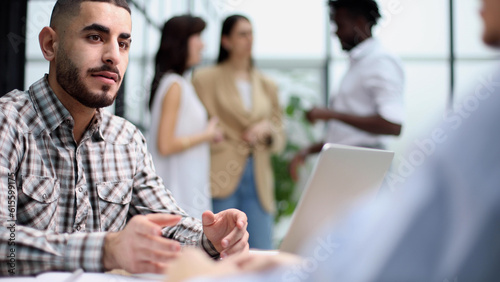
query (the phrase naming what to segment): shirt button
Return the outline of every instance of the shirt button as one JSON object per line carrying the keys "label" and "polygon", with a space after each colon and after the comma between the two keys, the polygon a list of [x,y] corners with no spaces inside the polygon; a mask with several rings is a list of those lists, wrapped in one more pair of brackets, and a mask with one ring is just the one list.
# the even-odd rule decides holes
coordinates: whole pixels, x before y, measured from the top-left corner
{"label": "shirt button", "polygon": [[78,189],[78,190],[80,193],[83,192],[83,188],[81,187],[79,188]]}
{"label": "shirt button", "polygon": [[45,201],[47,198],[47,194],[43,194],[42,197]]}
{"label": "shirt button", "polygon": [[79,224],[76,228],[77,231],[80,231],[81,229],[80,225]]}

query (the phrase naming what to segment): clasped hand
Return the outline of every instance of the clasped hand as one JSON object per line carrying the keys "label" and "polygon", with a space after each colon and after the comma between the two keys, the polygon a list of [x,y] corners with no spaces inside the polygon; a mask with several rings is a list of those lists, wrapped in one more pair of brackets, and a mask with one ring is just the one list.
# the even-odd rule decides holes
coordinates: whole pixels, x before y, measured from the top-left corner
{"label": "clasped hand", "polygon": [[[122,269],[132,273],[162,273],[167,270],[169,265],[180,253],[181,247],[179,242],[162,237],[162,228],[166,226],[172,226],[180,222],[181,216],[166,214],[148,214],[135,216],[131,219],[123,230],[115,233],[108,233],[105,238],[103,254],[103,263],[105,270]],[[229,209],[216,214],[209,211],[204,212],[202,218],[204,233],[223,258],[237,253],[248,252],[248,245],[247,218],[244,213],[235,209]]]}

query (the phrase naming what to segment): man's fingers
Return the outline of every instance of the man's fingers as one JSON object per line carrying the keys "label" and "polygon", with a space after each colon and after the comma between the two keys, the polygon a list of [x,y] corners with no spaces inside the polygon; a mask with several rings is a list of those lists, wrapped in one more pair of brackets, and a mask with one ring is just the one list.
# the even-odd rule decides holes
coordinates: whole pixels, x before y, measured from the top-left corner
{"label": "man's fingers", "polygon": [[231,213],[232,216],[235,223],[236,223],[237,227],[241,229],[241,228],[246,227],[247,223],[247,218],[246,214],[236,209],[229,209],[231,210],[226,210]]}
{"label": "man's fingers", "polygon": [[142,273],[146,272],[157,273],[163,273],[164,263],[174,259],[179,253],[181,248],[179,242],[164,238],[162,236],[161,230],[163,226],[176,224],[182,217],[173,215],[150,214],[146,216],[142,215],[134,216],[128,223],[124,229],[116,233],[107,234],[104,249],[104,263],[106,269],[119,268],[124,269],[132,273]]}
{"label": "man's fingers", "polygon": [[[215,215],[209,211],[204,212],[202,216],[203,227],[208,238],[214,245],[219,252],[221,252],[221,256],[233,253],[233,251],[228,252],[227,250],[232,248],[238,242],[243,238],[248,239],[248,232],[245,230],[248,224],[246,215],[241,211],[234,209],[227,209]],[[239,244],[237,248],[244,250],[247,240],[243,244]]]}
{"label": "man's fingers", "polygon": [[161,214],[149,214],[145,216],[134,216],[129,223],[135,232],[143,235],[147,235],[160,236],[162,227],[169,226],[177,224],[182,217],[177,215]]}
{"label": "man's fingers", "polygon": [[132,218],[127,225],[127,230],[129,230],[133,233],[142,234],[140,235],[156,236],[160,236],[161,234],[161,227],[158,225],[149,220],[146,216],[138,215]]}
{"label": "man's fingers", "polygon": [[157,236],[145,236],[143,241],[142,239],[136,243],[141,245],[138,249],[136,256],[138,260],[159,261],[168,260],[176,258],[181,249],[179,242],[161,237]]}
{"label": "man's fingers", "polygon": [[221,253],[221,257],[226,258],[224,257],[235,255],[235,254],[248,253],[249,249],[248,238],[248,233],[246,233],[242,238],[242,239],[238,241],[233,245],[230,247],[226,249]]}
{"label": "man's fingers", "polygon": [[129,223],[128,229],[136,234],[132,239],[133,243],[136,247],[134,253],[135,259],[143,261],[150,261],[155,262],[174,258],[181,248],[179,242],[161,237],[161,226],[164,224],[173,223],[177,223],[181,216],[154,214],[150,214],[146,216],[138,216],[133,218]]}
{"label": "man's fingers", "polygon": [[183,217],[179,215],[163,214],[149,214],[145,216],[148,220],[162,227],[168,226],[172,226],[178,223],[182,218]]}
{"label": "man's fingers", "polygon": [[234,253],[239,252],[244,249],[247,244],[249,235],[246,229],[248,223],[245,222],[244,226],[240,227],[235,227],[227,236],[222,239],[221,244],[223,248],[223,253],[229,255]]}
{"label": "man's fingers", "polygon": [[208,210],[202,214],[202,223],[204,227],[207,227],[213,225],[215,222],[215,217],[214,213]]}

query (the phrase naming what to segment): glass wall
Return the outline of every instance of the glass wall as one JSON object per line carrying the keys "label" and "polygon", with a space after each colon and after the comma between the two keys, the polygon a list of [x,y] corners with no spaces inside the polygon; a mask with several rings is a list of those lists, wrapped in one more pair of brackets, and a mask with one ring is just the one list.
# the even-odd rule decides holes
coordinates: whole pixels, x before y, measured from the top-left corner
{"label": "glass wall", "polygon": [[[205,42],[204,65],[212,64],[217,56],[220,37],[221,21],[229,14],[240,13],[249,17],[254,27],[254,56],[257,67],[276,81],[280,89],[280,101],[284,108],[290,101],[290,97],[299,97],[303,108],[315,105],[324,106],[330,95],[334,95],[342,77],[348,66],[346,54],[342,51],[337,40],[331,33],[326,0],[169,0],[130,0],[133,18],[133,38],[125,90],[125,117],[147,132],[149,120],[146,108],[153,71],[153,61],[160,37],[160,27],[170,16],[191,13],[203,17],[208,24],[203,36]],[[407,119],[401,136],[391,147],[401,154],[413,148],[421,134],[431,131],[437,122],[442,121],[447,110],[460,109],[467,96],[489,79],[488,73],[499,63],[498,53],[484,46],[481,41],[482,27],[479,12],[480,1],[442,0],[379,0],[383,18],[374,33],[385,46],[401,58],[406,72],[405,106]],[[26,88],[48,71],[48,63],[44,61],[38,46],[38,33],[43,26],[48,25],[52,6],[56,1],[30,0],[27,24],[27,55]],[[323,125],[318,123],[308,134],[290,134],[289,138],[299,145],[304,145],[322,137]],[[299,125],[290,119],[287,124],[288,132],[297,132]],[[450,10],[453,14],[453,26],[450,27]],[[450,93],[453,80],[455,89],[454,96]],[[454,41],[450,42],[451,29],[454,33]]]}
{"label": "glass wall", "polygon": [[[133,43],[130,56],[130,63],[126,77],[125,102],[125,116],[147,131],[148,118],[145,105],[147,101],[150,82],[153,74],[153,60],[160,36],[159,27],[171,16],[190,12],[206,19],[208,24],[203,36],[205,41],[204,64],[211,64],[217,56],[221,22],[228,14],[240,13],[249,17],[253,23],[255,34],[254,56],[258,67],[278,82],[281,91],[280,96],[283,106],[288,103],[290,96],[297,96],[303,99],[306,106],[325,104],[329,96],[334,94],[347,67],[346,54],[342,51],[336,38],[331,35],[331,29],[328,19],[328,10],[324,0],[301,1],[297,0],[213,0],[132,0],[131,5],[133,12]],[[393,146],[398,150],[411,146],[414,139],[441,118],[450,101],[450,10],[449,1],[418,0],[379,0],[383,18],[374,32],[386,47],[402,58],[405,67],[407,83],[405,93],[407,120],[402,136]],[[497,52],[483,46],[480,39],[482,26],[478,13],[480,1],[455,1],[453,9],[455,38],[454,42],[455,58],[455,95],[454,104],[458,103],[479,81],[487,79],[486,75],[498,62]],[[31,0],[28,7],[27,34],[27,57],[26,88],[48,70],[48,65],[41,55],[38,44],[38,32],[43,26],[48,24],[54,0]]]}

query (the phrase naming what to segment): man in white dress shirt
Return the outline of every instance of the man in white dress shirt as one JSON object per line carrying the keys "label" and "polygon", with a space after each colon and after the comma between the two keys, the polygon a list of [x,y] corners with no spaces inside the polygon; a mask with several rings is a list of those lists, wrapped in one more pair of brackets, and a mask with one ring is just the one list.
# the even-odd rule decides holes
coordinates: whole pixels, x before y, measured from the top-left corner
{"label": "man in white dress shirt", "polygon": [[325,142],[356,146],[384,149],[390,135],[400,135],[403,119],[403,103],[404,73],[400,61],[382,47],[378,40],[372,37],[372,29],[380,17],[378,6],[374,0],[329,0],[331,19],[337,28],[336,33],[343,49],[349,53],[350,66],[342,81],[338,93],[331,100],[328,108],[319,108],[315,107],[305,114],[310,123],[319,120],[328,121],[328,127],[324,142],[319,142],[301,150],[292,161],[290,168],[292,177],[296,179],[296,168],[310,154],[319,152]]}

